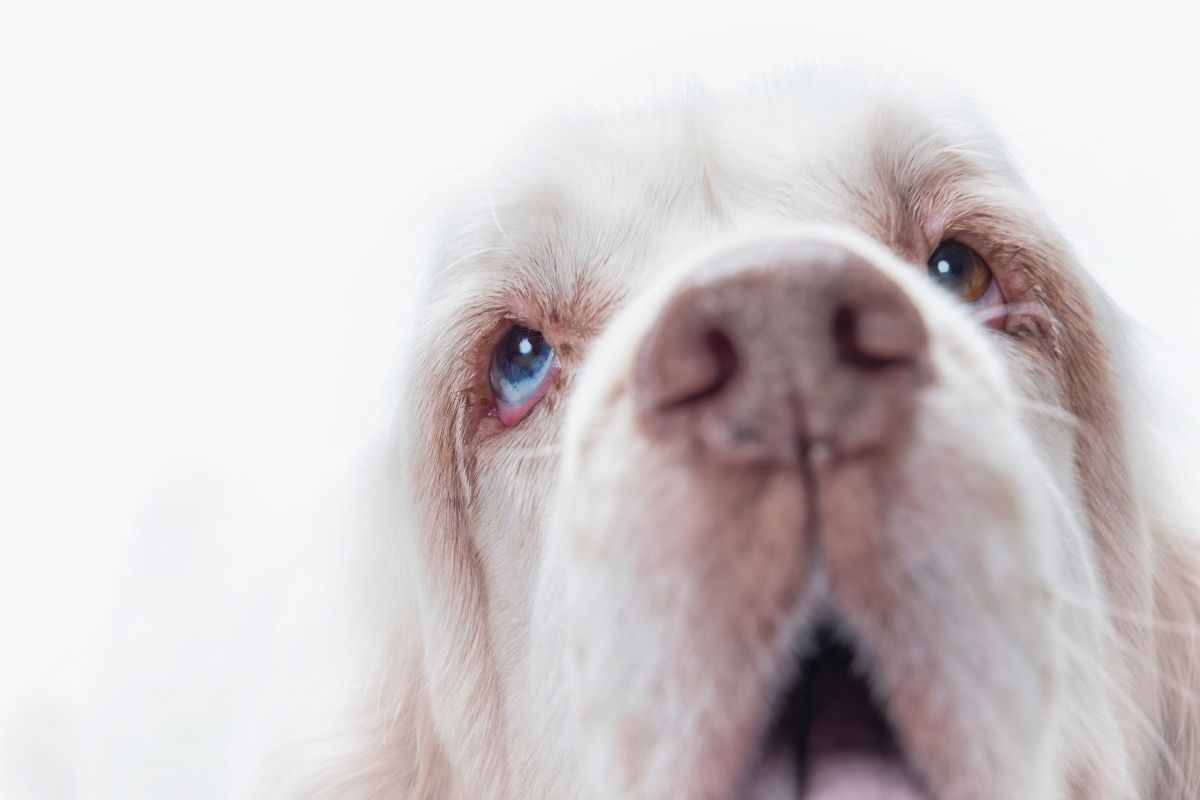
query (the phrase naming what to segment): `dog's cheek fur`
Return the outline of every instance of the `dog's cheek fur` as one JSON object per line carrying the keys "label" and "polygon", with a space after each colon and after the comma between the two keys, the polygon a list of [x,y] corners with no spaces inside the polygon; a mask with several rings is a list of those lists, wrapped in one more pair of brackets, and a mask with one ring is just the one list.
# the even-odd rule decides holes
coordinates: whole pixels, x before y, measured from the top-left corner
{"label": "dog's cheek fur", "polygon": [[1060,517],[1047,493],[1048,478],[1014,412],[1014,404],[978,332],[951,325],[940,329],[929,314],[939,381],[923,396],[908,444],[883,462],[849,466],[829,474],[824,490],[822,543],[835,602],[870,650],[876,677],[905,741],[941,797],[1047,797],[1057,782],[1052,740],[1059,713],[1061,666],[1054,643],[1061,630],[1050,589],[1056,582],[1053,542],[1061,527],[1071,522]]}
{"label": "dog's cheek fur", "polygon": [[[789,618],[806,584],[807,550],[802,534],[807,499],[797,477],[768,471],[730,476],[717,465],[696,464],[681,470],[686,454],[651,445],[638,433],[627,397],[606,411],[588,448],[581,449],[568,468],[544,568],[564,576],[563,606],[571,724],[595,796],[650,797],[678,795],[701,798],[725,796],[739,766],[752,758],[772,677],[795,632]],[[621,503],[586,503],[594,496],[622,497]]]}

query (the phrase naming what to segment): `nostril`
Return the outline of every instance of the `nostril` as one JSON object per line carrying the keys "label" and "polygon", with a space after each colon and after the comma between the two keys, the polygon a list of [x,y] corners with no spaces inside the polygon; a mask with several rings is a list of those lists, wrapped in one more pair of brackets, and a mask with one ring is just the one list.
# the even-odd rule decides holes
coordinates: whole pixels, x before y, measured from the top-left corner
{"label": "nostril", "polygon": [[797,464],[807,446],[819,443],[825,451],[843,458],[890,445],[905,429],[920,389],[934,378],[929,335],[922,312],[903,287],[870,260],[833,243],[787,239],[745,244],[696,267],[674,294],[669,296],[639,343],[632,366],[632,396],[641,430],[653,439],[693,445],[730,464]]}
{"label": "nostril", "polygon": [[858,311],[850,307],[843,306],[835,310],[832,320],[832,336],[838,361],[846,365],[853,366],[866,371],[873,371],[881,369],[893,363],[892,359],[883,358],[864,349],[860,336]]}
{"label": "nostril", "polygon": [[721,330],[708,330],[703,338],[708,357],[712,363],[713,369],[709,385],[685,402],[693,402],[705,399],[719,393],[731,380],[738,368],[738,359],[736,351],[729,337]]}
{"label": "nostril", "polygon": [[659,392],[655,404],[660,411],[667,411],[703,402],[719,394],[731,380],[738,368],[738,358],[736,350],[728,335],[719,329],[708,329],[693,338],[661,364]]}
{"label": "nostril", "polygon": [[905,329],[904,320],[882,311],[869,312],[853,306],[840,306],[834,312],[831,322],[831,334],[837,359],[840,363],[866,371],[877,371],[891,366],[910,362],[915,353],[912,344],[908,340],[913,338],[912,332]]}

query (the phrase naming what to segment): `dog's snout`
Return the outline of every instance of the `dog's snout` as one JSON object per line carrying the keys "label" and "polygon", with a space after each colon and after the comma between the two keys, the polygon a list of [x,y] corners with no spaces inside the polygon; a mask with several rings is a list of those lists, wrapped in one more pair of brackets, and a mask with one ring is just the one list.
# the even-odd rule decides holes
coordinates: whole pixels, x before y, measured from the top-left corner
{"label": "dog's snout", "polygon": [[646,427],[656,437],[690,436],[717,457],[732,461],[794,462],[806,446],[820,443],[845,456],[886,445],[906,429],[918,388],[929,379],[928,336],[921,314],[905,290],[865,257],[836,244],[817,241],[772,241],[728,251],[707,264],[669,300],[643,342],[636,369],[635,392]]}

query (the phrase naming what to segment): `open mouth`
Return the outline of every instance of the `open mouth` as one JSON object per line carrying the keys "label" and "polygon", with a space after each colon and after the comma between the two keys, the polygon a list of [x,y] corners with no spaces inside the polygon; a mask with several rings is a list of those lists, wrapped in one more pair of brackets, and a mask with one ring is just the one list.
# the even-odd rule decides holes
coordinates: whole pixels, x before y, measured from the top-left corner
{"label": "open mouth", "polygon": [[879,702],[875,699],[861,661],[853,646],[827,626],[819,628],[809,655],[804,659],[791,683],[784,688],[765,739],[760,760],[740,800],[782,800],[789,797],[804,800],[931,800],[932,795],[922,785],[903,752],[902,745]]}

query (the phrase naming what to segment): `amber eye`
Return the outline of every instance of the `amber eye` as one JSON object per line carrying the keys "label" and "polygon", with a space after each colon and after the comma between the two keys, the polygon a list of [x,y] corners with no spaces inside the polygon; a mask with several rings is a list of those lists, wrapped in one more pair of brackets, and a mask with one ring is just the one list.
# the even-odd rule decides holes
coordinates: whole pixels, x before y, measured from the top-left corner
{"label": "amber eye", "polygon": [[993,282],[993,274],[983,258],[966,245],[951,239],[943,242],[937,247],[927,262],[929,276],[937,283],[968,303],[974,303],[984,297]]}

